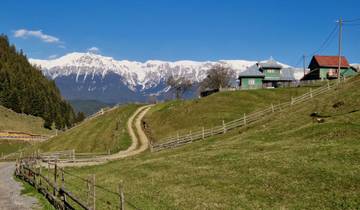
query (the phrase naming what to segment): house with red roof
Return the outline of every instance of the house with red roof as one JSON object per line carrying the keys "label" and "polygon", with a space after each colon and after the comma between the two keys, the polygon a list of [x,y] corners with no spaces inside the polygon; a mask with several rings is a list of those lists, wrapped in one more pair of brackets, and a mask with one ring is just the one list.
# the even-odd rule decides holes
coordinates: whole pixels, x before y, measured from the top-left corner
{"label": "house with red roof", "polygon": [[[302,80],[319,80],[334,79],[338,78],[338,74],[339,56],[328,56],[314,55],[309,65],[310,72],[303,77]],[[340,73],[340,77],[344,77],[353,76],[357,74],[357,72],[350,66],[346,57],[342,56],[341,55]]]}

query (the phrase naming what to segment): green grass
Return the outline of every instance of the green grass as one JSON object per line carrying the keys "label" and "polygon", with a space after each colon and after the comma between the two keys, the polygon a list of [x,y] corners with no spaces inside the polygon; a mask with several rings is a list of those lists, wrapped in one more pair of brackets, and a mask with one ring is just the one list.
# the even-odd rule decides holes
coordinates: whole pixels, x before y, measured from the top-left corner
{"label": "green grass", "polygon": [[[71,172],[86,178],[90,174],[96,174],[97,183],[115,191],[120,180],[124,181],[126,199],[141,209],[357,209],[360,205],[360,131],[360,77],[356,77],[354,83],[349,83],[334,91],[316,98],[310,102],[293,106],[292,109],[270,115],[263,120],[248,127],[232,130],[226,134],[175,149],[154,153],[147,152],[137,156],[112,162],[105,165],[80,168],[66,169]],[[315,111],[326,120],[322,123],[315,122],[310,115]],[[70,183],[78,184],[77,180],[67,177],[69,189],[79,193]],[[103,197],[103,192],[99,191],[96,196]],[[99,205],[99,210],[107,207]],[[116,198],[108,198],[115,202]],[[269,102],[266,97],[264,104]],[[334,104],[344,104],[338,107]]]}
{"label": "green grass", "polygon": [[280,103],[289,101],[293,97],[298,96],[310,90],[309,87],[301,87],[299,88],[289,88],[267,89],[243,91],[225,92],[217,93],[204,98],[185,101],[180,100],[176,101],[172,101],[156,105],[148,112],[144,119],[145,122],[149,125],[152,132],[152,138],[157,142],[161,141],[161,139],[170,136],[175,136],[179,132],[181,134],[189,133],[190,130],[201,130],[203,126],[207,128],[220,125],[222,124],[222,120],[229,121],[243,117],[243,113],[249,113],[259,109],[268,108],[273,103],[274,105]]}
{"label": "green grass", "polygon": [[16,177],[14,177],[14,179],[22,184],[23,188],[21,192],[22,196],[23,195],[34,197],[37,199],[39,205],[38,206],[39,208],[37,209],[46,210],[55,210],[55,208],[47,201],[45,197],[41,194],[32,186],[28,183]]}
{"label": "green grass", "polygon": [[43,127],[44,121],[42,118],[24,114],[20,114],[13,111],[2,106],[0,106],[0,131],[18,131],[30,133],[35,134],[48,135],[52,135],[56,132],[46,129]]}
{"label": "green grass", "polygon": [[60,135],[37,145],[32,149],[39,149],[42,151],[56,151],[74,149],[78,152],[108,152],[108,149],[112,153],[128,148],[131,144],[131,140],[127,130],[127,122],[129,118],[140,105],[124,105],[103,115],[91,120],[85,122],[77,127],[60,134]]}
{"label": "green grass", "polygon": [[115,104],[110,104],[95,100],[69,100],[69,102],[75,110],[75,112],[83,112],[88,116],[97,112],[102,108],[111,107]]}
{"label": "green grass", "polygon": [[0,155],[6,155],[20,150],[21,149],[25,148],[31,145],[30,144],[30,143],[25,141],[11,140],[0,140]]}

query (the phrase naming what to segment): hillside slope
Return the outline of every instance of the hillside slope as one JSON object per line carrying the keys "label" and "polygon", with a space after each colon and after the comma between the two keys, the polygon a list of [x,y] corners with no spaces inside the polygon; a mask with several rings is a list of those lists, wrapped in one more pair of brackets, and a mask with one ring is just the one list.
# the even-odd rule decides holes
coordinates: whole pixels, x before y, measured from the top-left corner
{"label": "hillside slope", "polygon": [[130,146],[131,142],[126,126],[128,119],[139,106],[140,105],[124,105],[113,110],[106,112],[102,115],[90,120],[84,122],[78,126],[63,133],[58,136],[37,145],[31,149],[39,149],[42,151],[58,151],[75,149],[78,152],[109,152],[114,153],[125,149]]}
{"label": "hillside slope", "polygon": [[84,114],[87,116],[89,116],[97,112],[101,109],[103,108],[110,107],[114,106],[114,104],[110,104],[95,100],[69,100],[69,102],[77,113],[80,112],[86,113]]}
{"label": "hillside slope", "polygon": [[309,87],[300,87],[298,88],[286,88],[243,91],[223,92],[214,94],[204,98],[185,101],[180,100],[176,101],[171,101],[154,106],[148,113],[144,119],[144,120],[149,126],[152,133],[152,139],[158,142],[162,139],[171,135],[175,136],[178,131],[180,135],[188,133],[195,130],[199,130],[203,127],[208,128],[215,126],[221,125],[223,120],[226,122],[243,117],[243,113],[248,113],[257,110],[267,108],[273,103],[274,105],[280,103],[289,101],[293,97],[298,96],[310,90]]}
{"label": "hillside slope", "polygon": [[[352,82],[341,86],[334,91],[315,98],[313,101],[296,105],[291,109],[268,116],[262,121],[245,128],[236,129],[226,134],[175,149],[154,153],[146,153],[130,159],[120,160],[101,166],[71,169],[70,173],[75,173],[85,178],[90,174],[96,174],[96,179],[98,184],[114,190],[117,183],[124,180],[126,200],[141,209],[355,209],[360,206],[360,167],[360,131],[360,77],[356,77]],[[316,118],[322,118],[324,122],[320,123]],[[68,181],[76,184],[76,180],[68,179]]]}
{"label": "hillside slope", "polygon": [[54,135],[55,133],[56,132],[50,130],[43,127],[44,121],[42,118],[33,116],[32,115],[20,114],[15,112],[0,105],[0,131],[13,131],[24,132],[33,134],[46,135]]}

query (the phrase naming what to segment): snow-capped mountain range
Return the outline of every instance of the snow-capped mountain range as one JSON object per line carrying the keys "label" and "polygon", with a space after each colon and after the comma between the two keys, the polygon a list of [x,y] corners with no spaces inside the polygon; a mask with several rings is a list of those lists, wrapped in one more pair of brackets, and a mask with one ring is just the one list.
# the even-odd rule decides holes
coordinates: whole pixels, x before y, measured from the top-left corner
{"label": "snow-capped mountain range", "polygon": [[[223,65],[231,68],[238,74],[243,71],[248,67],[255,64],[258,61],[236,60],[202,61],[204,62],[185,60],[172,62],[156,60],[151,60],[144,62],[140,62],[124,60],[116,60],[111,57],[106,57],[101,55],[90,53],[82,53],[74,52],[59,58],[50,60],[29,59],[30,63],[37,66],[42,70],[44,75],[55,80],[65,98],[70,99],[77,99],[81,98],[90,99],[99,99],[108,102],[123,102],[127,100],[139,100],[149,94],[159,94],[167,92],[169,88],[165,86],[165,81],[169,76],[180,77],[184,77],[195,83],[201,82],[207,76],[207,71],[215,65]],[[288,67],[285,63],[281,65]],[[107,95],[105,98],[101,95]]]}

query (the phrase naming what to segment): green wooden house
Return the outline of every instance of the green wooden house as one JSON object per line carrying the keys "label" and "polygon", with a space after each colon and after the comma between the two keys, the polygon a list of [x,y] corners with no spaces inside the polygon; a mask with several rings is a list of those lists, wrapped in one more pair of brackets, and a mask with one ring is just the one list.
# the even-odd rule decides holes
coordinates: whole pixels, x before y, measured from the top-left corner
{"label": "green wooden house", "polygon": [[259,70],[258,65],[253,65],[248,68],[243,72],[239,74],[239,85],[241,88],[242,89],[258,89],[263,87],[263,82],[265,75],[260,71]]}
{"label": "green wooden house", "polygon": [[272,58],[268,60],[263,62],[259,62],[249,68],[243,72],[238,75],[240,89],[249,89],[270,88],[274,88],[278,87],[282,84],[286,83],[290,83],[296,81],[294,74],[296,69],[290,68],[283,68],[283,66]]}
{"label": "green wooden house", "polygon": [[[328,56],[314,55],[309,65],[310,72],[304,76],[301,80],[316,80],[337,79],[338,77],[339,56]],[[347,57],[341,56],[340,72],[340,76],[342,77],[353,76],[359,73],[350,66],[346,58]]]}
{"label": "green wooden house", "polygon": [[270,58],[270,59],[264,62],[262,62],[258,63],[259,71],[261,71],[264,75],[263,86],[266,87],[278,87],[278,82],[281,81],[281,69],[284,67],[272,58]]}

